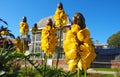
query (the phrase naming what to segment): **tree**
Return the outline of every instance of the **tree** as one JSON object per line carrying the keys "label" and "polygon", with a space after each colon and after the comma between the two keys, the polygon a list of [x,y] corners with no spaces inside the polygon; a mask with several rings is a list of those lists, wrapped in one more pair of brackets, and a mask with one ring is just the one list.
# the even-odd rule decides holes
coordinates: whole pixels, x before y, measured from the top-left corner
{"label": "tree", "polygon": [[8,24],[8,23],[2,19],[0,17],[0,22],[2,22],[6,24],[7,26]]}
{"label": "tree", "polygon": [[118,32],[109,37],[107,41],[108,45],[112,48],[120,48],[120,31],[118,31]]}

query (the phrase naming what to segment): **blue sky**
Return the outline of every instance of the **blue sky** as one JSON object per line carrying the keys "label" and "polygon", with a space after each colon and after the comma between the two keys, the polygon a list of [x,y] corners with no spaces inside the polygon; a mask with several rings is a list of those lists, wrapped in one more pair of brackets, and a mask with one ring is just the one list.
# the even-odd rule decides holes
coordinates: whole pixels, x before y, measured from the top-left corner
{"label": "blue sky", "polygon": [[19,32],[19,24],[22,19],[23,16],[27,16],[28,23],[30,28],[32,28],[33,25],[41,19],[48,16],[54,15],[57,5],[58,2],[62,2],[64,9],[66,13],[72,21],[72,19],[73,15],[77,12],[81,12],[84,16],[86,20],[86,24],[89,29],[91,33],[91,38],[92,36],[94,43],[97,39],[98,40],[100,44],[105,44],[107,43],[107,39],[113,34],[119,31],[120,31],[120,10],[119,6],[120,4],[120,0],[0,0],[0,17],[8,22],[8,26],[7,27],[4,23],[0,23],[0,25],[4,25],[6,27],[11,30],[11,31],[16,37],[20,35]]}

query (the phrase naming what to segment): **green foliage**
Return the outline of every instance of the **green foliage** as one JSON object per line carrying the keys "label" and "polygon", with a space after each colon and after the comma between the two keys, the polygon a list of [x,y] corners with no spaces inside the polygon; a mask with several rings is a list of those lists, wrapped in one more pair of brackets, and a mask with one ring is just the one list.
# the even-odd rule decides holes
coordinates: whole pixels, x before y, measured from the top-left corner
{"label": "green foliage", "polygon": [[111,48],[120,48],[120,31],[116,33],[109,37],[109,40],[108,38],[107,42]]}
{"label": "green foliage", "polygon": [[46,71],[44,71],[45,66],[44,68],[43,64],[42,66],[38,67],[38,70],[41,76],[44,77],[44,72],[46,73],[45,76],[46,77],[72,77],[76,76],[77,72],[75,71],[76,72],[71,72],[63,70],[62,68],[58,68],[54,67],[46,66]]}
{"label": "green foliage", "polygon": [[[16,48],[6,49],[1,48],[0,51],[0,77],[15,77],[10,75],[12,75],[11,72],[14,72],[14,75],[17,74],[17,71],[19,68],[12,69],[13,66],[11,66],[15,64],[14,63],[18,60],[16,59],[18,56],[18,54],[16,54],[15,49]],[[15,66],[14,65],[14,67],[15,67]]]}
{"label": "green foliage", "polygon": [[[17,54],[16,49],[14,46],[13,48],[7,49],[5,49],[1,48],[0,51],[0,77],[17,77],[19,73],[19,71],[21,67],[21,65],[19,65],[19,62],[23,60],[24,59],[28,60],[28,62],[32,61],[30,60],[32,55],[33,56],[36,56],[37,57],[41,55],[42,54],[36,53],[38,54],[30,54],[26,55],[23,53],[18,53]],[[34,66],[34,63],[33,64]]]}
{"label": "green foliage", "polygon": [[[41,77],[37,71],[31,67],[27,67],[27,74],[29,77],[33,77],[38,76],[36,77]],[[15,77],[25,77],[26,75],[26,68],[24,67],[25,68],[21,68],[19,71],[19,72],[18,76]]]}

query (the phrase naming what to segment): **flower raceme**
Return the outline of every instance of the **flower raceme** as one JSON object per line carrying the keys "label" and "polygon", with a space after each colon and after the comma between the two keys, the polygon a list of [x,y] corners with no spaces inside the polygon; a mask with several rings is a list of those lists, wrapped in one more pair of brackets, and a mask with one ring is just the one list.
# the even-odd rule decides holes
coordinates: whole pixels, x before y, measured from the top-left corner
{"label": "flower raceme", "polygon": [[71,28],[72,29],[68,31],[66,35],[66,39],[64,40],[64,44],[63,46],[65,54],[66,60],[69,66],[68,65],[69,70],[72,70],[76,68],[74,67],[78,66],[79,69],[82,70],[86,71],[86,69],[90,67],[91,62],[93,61],[96,56],[95,51],[94,53],[94,49],[91,38],[90,37],[90,33],[88,29],[88,28],[81,29],[81,27],[79,25],[75,24],[73,24]]}
{"label": "flower raceme", "polygon": [[41,42],[42,42],[40,47],[44,52],[46,55],[47,56],[55,54],[54,53],[55,47],[57,46],[58,42],[58,40],[55,34],[56,33],[56,29],[55,28],[48,25],[46,25],[46,26],[42,31]]}
{"label": "flower raceme", "polygon": [[5,30],[3,30],[3,32],[2,30],[0,34],[3,35],[9,35],[9,32]]}
{"label": "flower raceme", "polygon": [[63,9],[61,9],[57,8],[54,16],[55,25],[59,27],[62,26],[62,27],[66,25],[67,19],[67,15],[65,13]]}
{"label": "flower raceme", "polygon": [[28,24],[25,22],[20,22],[20,35],[23,36],[25,35],[28,36],[29,28]]}
{"label": "flower raceme", "polygon": [[31,30],[32,34],[35,34],[38,29],[37,24],[35,24],[32,28],[32,32]]}
{"label": "flower raceme", "polygon": [[16,51],[19,53],[24,53],[24,52],[26,48],[25,44],[23,44],[23,42],[19,37],[15,39],[14,44],[16,47]]}

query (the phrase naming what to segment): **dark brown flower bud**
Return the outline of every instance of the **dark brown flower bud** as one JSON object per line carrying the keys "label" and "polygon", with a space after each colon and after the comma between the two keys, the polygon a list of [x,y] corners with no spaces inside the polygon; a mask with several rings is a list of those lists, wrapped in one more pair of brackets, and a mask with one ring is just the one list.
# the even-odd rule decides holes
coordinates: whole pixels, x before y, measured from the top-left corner
{"label": "dark brown flower bud", "polygon": [[61,2],[59,2],[57,6],[61,11],[63,8],[63,6]]}
{"label": "dark brown flower bud", "polygon": [[76,12],[73,18],[73,22],[74,24],[78,24],[81,28],[82,29],[84,29],[86,27],[85,20],[84,16],[80,13],[78,12],[77,14]]}

